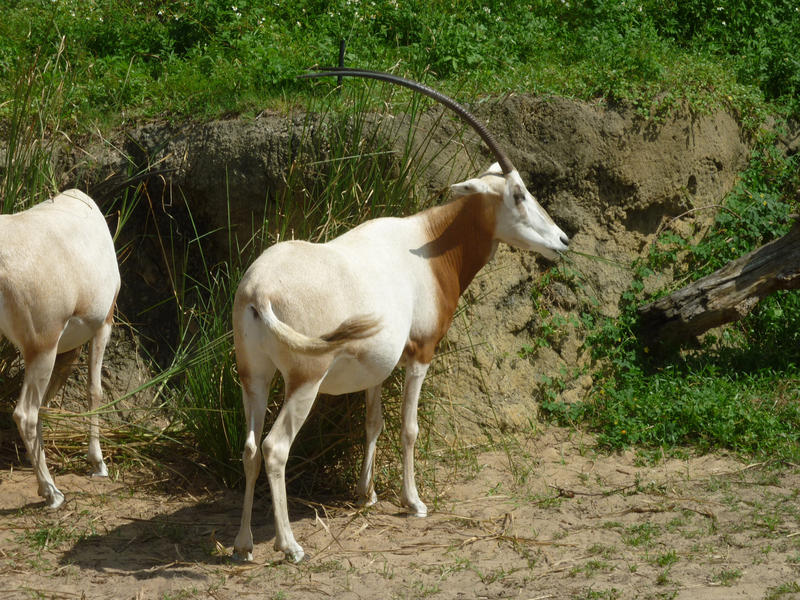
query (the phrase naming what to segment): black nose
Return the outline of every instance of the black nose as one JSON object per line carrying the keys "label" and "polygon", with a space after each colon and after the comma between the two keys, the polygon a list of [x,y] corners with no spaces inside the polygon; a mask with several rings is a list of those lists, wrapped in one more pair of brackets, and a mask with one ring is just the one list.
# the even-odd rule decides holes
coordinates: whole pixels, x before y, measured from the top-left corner
{"label": "black nose", "polygon": [[566,246],[570,245],[569,244],[569,239],[566,235],[562,235],[560,238],[560,241]]}

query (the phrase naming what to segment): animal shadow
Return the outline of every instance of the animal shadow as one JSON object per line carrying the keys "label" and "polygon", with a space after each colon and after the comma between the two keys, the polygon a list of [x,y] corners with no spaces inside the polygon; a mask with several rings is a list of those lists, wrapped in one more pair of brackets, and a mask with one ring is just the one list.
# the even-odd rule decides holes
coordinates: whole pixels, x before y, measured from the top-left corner
{"label": "animal shadow", "polygon": [[[168,569],[170,576],[201,577],[194,565],[201,564],[214,565],[231,564],[229,551],[238,530],[241,507],[241,495],[230,491],[214,499],[182,507],[172,512],[166,511],[149,518],[123,517],[126,522],[112,528],[83,537],[61,556],[59,563],[97,571],[121,571],[138,579],[148,579],[161,575]],[[265,543],[275,537],[271,511],[254,511],[253,520],[254,543]]]}

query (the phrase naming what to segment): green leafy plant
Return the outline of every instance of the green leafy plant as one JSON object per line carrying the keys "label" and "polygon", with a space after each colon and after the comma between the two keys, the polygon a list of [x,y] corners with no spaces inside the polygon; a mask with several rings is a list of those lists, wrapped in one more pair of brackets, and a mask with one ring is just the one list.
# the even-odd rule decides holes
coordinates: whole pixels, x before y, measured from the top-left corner
{"label": "green leafy plant", "polygon": [[560,423],[583,423],[597,432],[600,443],[610,448],[636,446],[671,452],[689,444],[701,452],[723,447],[748,455],[794,458],[800,454],[800,411],[793,400],[800,392],[800,358],[797,351],[800,333],[800,294],[784,292],[767,297],[745,320],[705,336],[699,346],[665,357],[654,357],[648,340],[639,338],[636,308],[650,298],[644,294],[646,278],[669,265],[681,283],[707,274],[746,252],[787,232],[798,182],[797,156],[780,156],[767,144],[757,150],[738,187],[730,194],[710,233],[696,245],[667,231],[650,248],[646,256],[633,266],[635,276],[629,290],[622,295],[620,317],[598,319],[585,340],[598,366],[594,375],[595,385],[589,400],[566,405],[552,395],[542,404],[543,412]]}
{"label": "green leafy plant", "polygon": [[528,3],[468,1],[457,3],[382,0],[366,3],[339,0],[323,3],[301,0],[292,3],[226,2],[137,2],[126,0],[60,0],[56,2],[10,2],[0,26],[0,89],[7,92],[15,84],[1,75],[19,57],[41,55],[43,62],[58,54],[62,39],[68,40],[64,55],[72,63],[77,93],[72,100],[75,125],[88,122],[119,124],[135,116],[193,117],[256,112],[265,107],[293,105],[299,93],[307,97],[309,86],[294,77],[312,66],[336,64],[340,41],[346,41],[347,65],[388,69],[395,65],[412,74],[433,73],[445,91],[481,89],[485,94],[527,90],[628,103],[649,117],[662,115],[687,100],[699,109],[733,105],[748,118],[769,104],[797,113],[800,94],[800,64],[795,53],[800,21],[792,0],[746,2],[742,0],[622,3],[533,1]]}

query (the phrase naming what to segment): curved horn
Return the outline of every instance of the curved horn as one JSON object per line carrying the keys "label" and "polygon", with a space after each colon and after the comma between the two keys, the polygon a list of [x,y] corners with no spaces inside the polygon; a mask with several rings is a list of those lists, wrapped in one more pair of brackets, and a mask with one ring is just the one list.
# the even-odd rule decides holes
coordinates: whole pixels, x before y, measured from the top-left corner
{"label": "curved horn", "polygon": [[507,156],[499,147],[494,138],[482,123],[463,107],[451,98],[423,84],[398,76],[382,72],[347,68],[332,68],[324,71],[299,75],[298,78],[313,78],[329,76],[351,76],[369,78],[392,83],[406,87],[430,97],[452,110],[475,130],[480,136],[495,156],[504,174],[510,173],[514,168]]}

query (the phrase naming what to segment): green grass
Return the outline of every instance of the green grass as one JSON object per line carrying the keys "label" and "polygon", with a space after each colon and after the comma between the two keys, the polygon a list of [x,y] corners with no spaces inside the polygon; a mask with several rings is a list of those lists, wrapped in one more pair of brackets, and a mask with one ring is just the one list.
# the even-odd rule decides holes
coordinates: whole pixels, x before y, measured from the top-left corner
{"label": "green grass", "polygon": [[622,535],[622,540],[626,545],[634,547],[650,547],[654,542],[655,538],[659,537],[661,533],[660,526],[647,522],[639,524],[630,526],[625,529]]}
{"label": "green grass", "polygon": [[18,535],[18,540],[32,549],[33,551],[38,553],[48,549],[53,549],[68,543],[73,543],[77,540],[85,537],[86,532],[78,532],[73,528],[69,528],[61,524],[41,523],[37,523],[37,527],[26,530]]}
{"label": "green grass", "polygon": [[732,586],[743,576],[742,572],[738,569],[724,569],[713,574],[711,580],[716,583],[726,586]]}
{"label": "green grass", "polygon": [[793,597],[800,592],[800,586],[797,582],[793,581],[792,582],[783,584],[769,589],[767,594],[764,600],[776,600],[785,596]]}
{"label": "green grass", "polygon": [[766,104],[797,112],[800,95],[800,70],[795,41],[800,38],[800,15],[793,0],[718,0],[609,2],[536,0],[528,3],[471,0],[457,3],[430,0],[353,2],[345,0],[322,3],[305,0],[290,3],[214,0],[208,2],[113,0],[12,0],[6,4],[0,30],[0,90],[7,92],[16,82],[6,74],[39,53],[45,62],[62,45],[76,82],[68,98],[73,125],[92,123],[120,125],[141,117],[205,118],[294,105],[306,95],[312,84],[295,80],[296,75],[315,65],[336,64],[340,39],[347,42],[346,63],[350,66],[396,70],[420,78],[437,80],[437,85],[463,96],[520,91],[627,102],[649,115],[660,114],[687,99],[697,107],[732,106],[750,116]]}
{"label": "green grass", "polygon": [[0,104],[5,152],[0,170],[0,214],[16,212],[29,207],[53,195],[57,190],[55,167],[52,158],[60,144],[64,118],[68,115],[67,97],[72,93],[71,73],[64,54],[64,47],[60,44],[49,57],[38,54],[32,56],[30,61],[18,61],[15,68],[8,71],[8,87],[3,90],[8,100]]}
{"label": "green grass", "polygon": [[797,207],[800,159],[796,156],[783,157],[768,143],[756,149],[750,165],[720,211],[710,232],[697,243],[667,231],[651,246],[648,254],[631,266],[636,275],[629,290],[622,295],[620,318],[610,319],[590,314],[584,321],[587,347],[595,358],[594,383],[589,399],[567,406],[557,398],[558,381],[551,385],[552,392],[542,405],[544,413],[560,423],[581,424],[598,433],[599,444],[609,448],[637,447],[673,453],[688,445],[701,452],[722,448],[750,456],[796,461],[800,454],[800,409],[795,401],[800,394],[800,293],[777,292],[760,303],[744,320],[704,336],[698,346],[655,357],[650,340],[639,337],[637,307],[672,288],[651,295],[644,292],[648,277],[671,268],[680,286],[710,273],[748,251],[786,233]]}
{"label": "green grass", "polygon": [[581,565],[576,566],[569,570],[568,574],[570,577],[574,577],[578,575],[582,575],[588,579],[598,573],[606,572],[610,572],[613,568],[611,564],[605,561],[594,559],[592,559]]}
{"label": "green grass", "polygon": [[570,596],[576,600],[615,600],[621,597],[621,593],[616,588],[612,588],[604,590],[596,590],[589,588]]}
{"label": "green grass", "polygon": [[663,568],[670,567],[674,564],[678,562],[679,559],[675,550],[671,550],[665,553],[660,554],[656,557],[653,562],[658,566]]}

